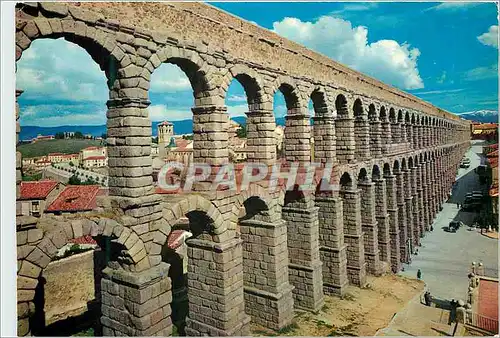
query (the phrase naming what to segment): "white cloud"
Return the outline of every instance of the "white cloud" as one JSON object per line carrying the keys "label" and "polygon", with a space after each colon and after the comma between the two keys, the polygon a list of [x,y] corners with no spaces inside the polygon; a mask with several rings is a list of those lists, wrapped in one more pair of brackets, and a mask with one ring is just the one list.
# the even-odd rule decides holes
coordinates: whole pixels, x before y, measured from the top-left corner
{"label": "white cloud", "polygon": [[227,111],[230,117],[246,116],[246,114],[248,111],[248,105],[246,104],[240,104],[242,105],[238,105],[230,106],[232,105],[227,105]]}
{"label": "white cloud", "polygon": [[414,92],[411,94],[416,95],[431,95],[436,94],[453,93],[460,92],[464,90],[465,89],[453,89],[449,90],[438,90],[419,92]]}
{"label": "white cloud", "polygon": [[159,104],[157,105],[152,105],[148,107],[149,115],[151,121],[160,121],[167,120],[172,121],[181,120],[192,119],[192,113],[190,108],[182,109],[168,109],[164,104]]}
{"label": "white cloud", "polygon": [[492,64],[494,65],[484,67],[480,67],[474,68],[464,73],[464,76],[465,80],[470,81],[482,80],[487,79],[498,77],[498,64]]}
{"label": "white cloud", "polygon": [[478,40],[483,44],[487,46],[491,46],[498,49],[498,25],[492,25],[491,27],[490,25],[488,32],[486,32],[477,37]]}
{"label": "white cloud", "polygon": [[104,108],[100,109],[85,104],[65,105],[52,104],[48,103],[43,105],[37,105],[21,107],[20,114],[20,121],[22,126],[33,125],[47,127],[66,125],[106,125],[106,112]]}
{"label": "white cloud", "polygon": [[303,22],[299,19],[288,17],[279,22],[273,22],[273,31],[285,37],[332,58],[350,67],[388,83],[404,89],[417,89],[425,87],[417,69],[417,62],[420,52],[417,48],[412,48],[406,43],[400,44],[393,40],[380,40],[368,44],[368,28],[361,26],[353,27],[349,21],[329,16],[322,16],[315,22]]}
{"label": "white cloud", "polygon": [[104,73],[85,50],[62,39],[52,40],[44,40],[40,39],[33,42],[29,49],[25,51],[17,64],[16,87],[25,91],[23,97],[41,97],[47,100],[88,101],[105,103],[108,98],[108,90]]}
{"label": "white cloud", "polygon": [[[164,104],[158,104],[156,105],[152,105],[148,107],[150,119],[153,121],[160,121],[167,120],[172,121],[181,120],[192,119],[192,113],[190,107],[188,107],[185,109],[180,108],[170,109]],[[227,111],[230,117],[245,116],[248,111],[248,104],[243,104],[241,105],[227,106]]]}
{"label": "white cloud", "polygon": [[375,8],[379,6],[377,2],[365,2],[363,3],[351,3],[345,4],[342,8],[342,9],[331,12],[331,14],[343,14],[349,12],[357,12],[370,10]]}
{"label": "white cloud", "polygon": [[176,92],[181,91],[193,91],[189,80],[185,73],[178,67],[172,64],[162,64],[159,68],[155,70],[151,77],[151,82],[150,91],[154,93]]}
{"label": "white cloud", "polygon": [[275,117],[283,117],[287,115],[288,110],[286,106],[287,105],[275,105],[273,111]]}
{"label": "white cloud", "polygon": [[460,1],[456,2],[443,2],[438,5],[431,7],[425,10],[447,10],[452,11],[463,10],[468,8],[477,6],[483,4],[480,2],[475,2]]}
{"label": "white cloud", "polygon": [[226,99],[230,102],[247,102],[247,98],[246,95],[231,95]]}

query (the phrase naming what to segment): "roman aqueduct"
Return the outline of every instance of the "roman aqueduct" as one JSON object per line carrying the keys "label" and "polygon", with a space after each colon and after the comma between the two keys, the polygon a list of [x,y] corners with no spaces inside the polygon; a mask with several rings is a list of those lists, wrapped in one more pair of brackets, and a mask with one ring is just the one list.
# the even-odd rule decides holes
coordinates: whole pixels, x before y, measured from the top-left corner
{"label": "roman aqueduct", "polygon": [[[398,271],[425,234],[452,186],[458,165],[469,144],[470,127],[468,122],[392,87],[354,71],[257,26],[201,3],[32,3],[16,5],[16,61],[35,39],[61,37],[85,49],[106,74],[109,90],[107,117],[109,166],[109,196],[99,200],[99,213],[40,219],[37,228],[18,232],[18,335],[30,335],[29,319],[38,278],[58,249],[71,239],[83,235],[111,237],[117,248],[113,260],[104,271],[101,287],[103,335],[170,335],[172,330],[171,307],[173,286],[169,274],[169,267],[160,254],[170,232],[180,218],[187,217],[194,236],[188,240],[188,284],[189,314],[186,320],[186,335],[246,335],[251,321],[277,330],[291,323],[294,309],[317,310],[322,306],[325,294],[342,294],[348,283],[364,286],[367,274],[377,275],[389,270]],[[273,94],[281,90],[286,100],[285,158],[287,162],[309,163],[311,159],[310,136],[314,136],[315,161],[335,163],[334,178],[340,185],[340,191],[303,194],[281,191],[269,193],[264,182],[257,182],[244,192],[209,191],[204,184],[197,185],[195,193],[159,195],[154,190],[150,149],[152,130],[148,114],[150,75],[163,63],[174,63],[185,72],[192,85],[195,104],[193,108],[194,157],[197,162],[222,165],[228,162],[228,116],[224,102],[228,85],[235,78],[243,85],[248,99],[248,161],[272,165],[276,160],[273,107]],[[314,118],[311,126],[308,106],[310,98],[314,104]],[[19,184],[21,160],[18,152],[17,164]]]}

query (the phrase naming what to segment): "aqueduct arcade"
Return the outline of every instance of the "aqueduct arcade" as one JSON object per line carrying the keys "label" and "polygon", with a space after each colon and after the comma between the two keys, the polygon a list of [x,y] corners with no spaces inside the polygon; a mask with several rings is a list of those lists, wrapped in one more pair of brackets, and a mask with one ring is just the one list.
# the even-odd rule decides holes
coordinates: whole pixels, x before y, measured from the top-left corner
{"label": "aqueduct arcade", "polygon": [[[188,240],[188,264],[187,287],[189,307],[185,330],[187,335],[247,335],[250,321],[278,330],[291,323],[294,309],[317,310],[322,306],[325,294],[342,294],[347,284],[364,286],[367,274],[378,275],[390,270],[397,272],[428,230],[452,186],[459,163],[469,144],[469,123],[424,101],[350,69],[252,24],[202,3],[78,3],[18,3],[16,13],[16,61],[35,39],[63,38],[85,49],[106,73],[109,90],[107,113],[109,168],[109,196],[101,198],[98,213],[47,218],[34,229],[18,232],[18,335],[30,335],[29,320],[39,276],[61,246],[77,236],[111,237],[116,246],[115,259],[105,268],[101,288],[103,335],[170,335],[172,328],[171,309],[173,284],[169,275],[170,265],[162,260],[162,250],[172,229],[182,217],[187,217],[193,237]],[[228,163],[228,116],[224,101],[229,84],[234,78],[243,85],[248,99],[247,121],[249,160],[271,166],[277,161],[273,104],[273,94],[280,90],[286,99],[285,161],[306,164],[311,162],[311,135],[314,139],[314,162],[335,164],[332,178],[341,188],[337,191],[314,190],[311,194],[283,190],[268,192],[266,181],[254,183],[245,191],[210,191],[210,180],[196,184],[194,193],[157,195],[153,185],[151,150],[151,121],[148,115],[150,76],[162,63],[175,63],[188,75],[196,102],[193,108],[194,161],[218,166]],[[315,112],[312,123],[307,104],[311,98]],[[21,161],[19,152],[17,162],[19,184]]]}

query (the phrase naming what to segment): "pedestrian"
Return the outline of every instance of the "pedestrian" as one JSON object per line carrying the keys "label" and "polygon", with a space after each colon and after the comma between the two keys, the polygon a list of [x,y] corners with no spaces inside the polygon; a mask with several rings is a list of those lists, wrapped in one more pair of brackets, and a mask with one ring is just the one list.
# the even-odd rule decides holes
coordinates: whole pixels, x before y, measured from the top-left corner
{"label": "pedestrian", "polygon": [[424,298],[426,306],[430,306],[431,303],[430,298],[430,292],[428,291],[426,291],[424,295]]}
{"label": "pedestrian", "polygon": [[427,291],[427,300],[426,302],[428,307],[429,305],[429,308],[432,304],[432,297],[429,291]]}
{"label": "pedestrian", "polygon": [[459,210],[460,206],[459,203],[457,203],[457,207]]}
{"label": "pedestrian", "polygon": [[433,227],[432,224],[430,230],[433,231]]}
{"label": "pedestrian", "polygon": [[421,271],[422,270],[418,269],[417,273],[417,277],[420,281],[422,275]]}

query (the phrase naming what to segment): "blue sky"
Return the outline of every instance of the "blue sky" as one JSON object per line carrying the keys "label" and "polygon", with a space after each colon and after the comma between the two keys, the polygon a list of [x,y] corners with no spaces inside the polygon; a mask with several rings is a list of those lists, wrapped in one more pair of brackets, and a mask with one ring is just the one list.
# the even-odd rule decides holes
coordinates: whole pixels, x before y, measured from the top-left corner
{"label": "blue sky", "polygon": [[[415,95],[453,113],[458,113],[485,109],[498,110],[498,32],[497,9],[494,3],[297,3],[248,3],[212,3],[212,5],[264,27],[362,72]],[[105,124],[105,104],[108,93],[103,72],[83,49],[62,39],[54,40],[36,40],[18,62],[17,87],[26,91],[20,98],[21,112],[21,125],[51,126],[84,124],[88,125]],[[192,94],[188,79],[177,67],[164,64],[152,76],[150,94],[150,113],[152,120],[177,120],[191,118]],[[247,111],[245,94],[240,84],[234,79],[225,101],[231,116],[241,116]],[[286,112],[283,97],[279,92],[275,99],[275,116],[283,116]]]}

